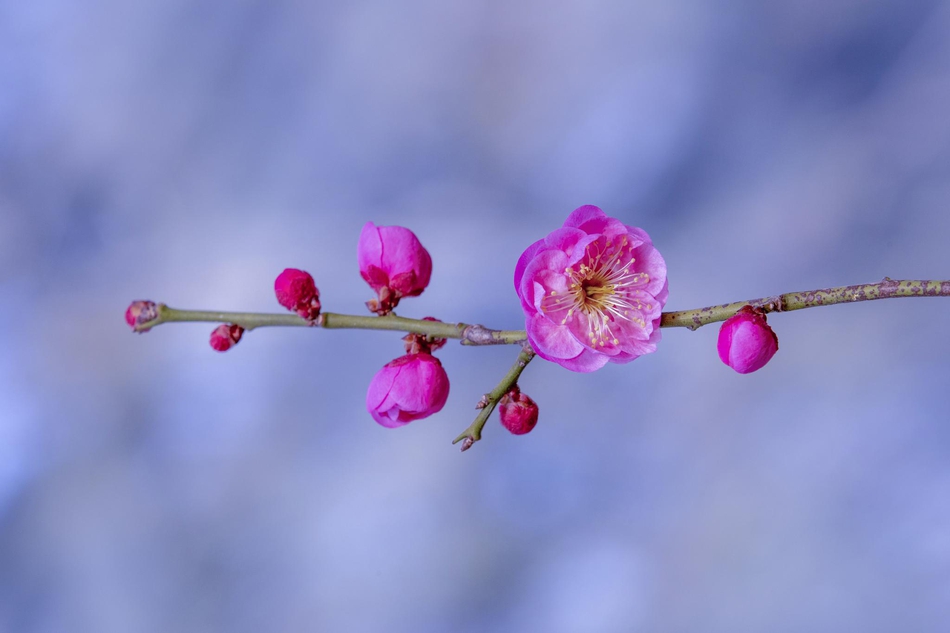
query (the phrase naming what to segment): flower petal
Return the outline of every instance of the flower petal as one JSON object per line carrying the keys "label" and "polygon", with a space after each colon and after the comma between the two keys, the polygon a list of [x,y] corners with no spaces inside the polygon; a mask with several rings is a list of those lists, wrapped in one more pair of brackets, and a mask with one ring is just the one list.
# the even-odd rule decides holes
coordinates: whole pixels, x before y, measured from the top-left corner
{"label": "flower petal", "polygon": [[378,268],[382,266],[382,243],[378,229],[373,222],[367,222],[362,229],[358,242],[358,247],[357,252],[360,271],[368,269],[369,266],[374,266]]}
{"label": "flower petal", "polygon": [[570,359],[563,359],[554,361],[569,370],[582,373],[589,373],[597,370],[603,367],[608,361],[610,357],[584,349],[580,355]]}
{"label": "flower petal", "polygon": [[520,289],[523,276],[527,267],[530,262],[545,245],[545,240],[541,239],[530,245],[521,255],[516,265],[514,277],[514,285],[516,292]]}
{"label": "flower petal", "polygon": [[540,250],[528,264],[522,277],[520,289],[518,293],[526,314],[537,312],[542,293],[537,293],[535,283],[539,282],[542,288],[549,290],[562,291],[559,287],[546,288],[545,282],[550,283],[556,281],[556,277],[546,274],[555,271],[559,273],[566,267],[566,257],[563,252],[553,249]]}
{"label": "flower petal", "polygon": [[530,343],[537,353],[548,360],[573,358],[580,354],[584,348],[571,333],[567,326],[557,325],[545,316],[536,313],[526,321],[526,328]]}
{"label": "flower petal", "polygon": [[607,215],[600,208],[593,205],[584,205],[574,210],[565,221],[563,227],[571,227],[581,229],[587,232],[601,232],[597,230],[591,231],[589,227],[584,227],[589,223],[593,223],[598,226],[602,222],[607,219]]}
{"label": "flower petal", "polygon": [[574,258],[574,252],[577,244],[587,237],[587,233],[578,229],[569,227],[563,227],[554,231],[547,236],[544,240],[546,247],[559,250],[565,253],[569,259]]}

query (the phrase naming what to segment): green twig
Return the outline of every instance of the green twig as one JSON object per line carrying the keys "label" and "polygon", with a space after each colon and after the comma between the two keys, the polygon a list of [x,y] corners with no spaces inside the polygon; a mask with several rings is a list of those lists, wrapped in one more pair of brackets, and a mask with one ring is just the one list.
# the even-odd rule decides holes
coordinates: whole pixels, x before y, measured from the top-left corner
{"label": "green twig", "polygon": [[950,281],[930,280],[895,280],[885,277],[880,283],[856,285],[787,293],[774,296],[707,307],[697,309],[663,313],[660,327],[684,327],[694,330],[704,325],[716,322],[724,321],[734,315],[745,305],[761,308],[765,312],[784,312],[828,305],[892,298],[909,297],[928,297],[937,296],[950,297]]}
{"label": "green twig", "polygon": [[321,314],[317,320],[311,322],[292,313],[283,314],[186,310],[175,309],[163,304],[157,304],[158,317],[139,325],[136,331],[145,331],[164,323],[177,322],[201,322],[232,323],[242,326],[246,331],[261,327],[281,326],[302,327],[320,327],[326,329],[353,329],[386,330],[422,334],[439,338],[456,339],[467,345],[515,344],[525,340],[527,334],[520,330],[511,331],[495,330],[479,325],[413,319],[396,316],[392,314],[382,317],[339,314],[326,312]]}
{"label": "green twig", "polygon": [[[161,324],[172,322],[201,322],[234,323],[248,330],[260,327],[284,326],[319,327],[326,329],[356,329],[400,331],[458,340],[465,345],[520,344],[527,339],[525,330],[494,330],[480,325],[411,319],[390,314],[382,317],[324,313],[313,323],[290,313],[261,313],[179,310],[158,303],[156,319],[137,325],[136,330],[142,332]],[[950,281],[932,280],[894,280],[887,278],[877,283],[797,292],[695,309],[662,313],[661,327],[684,327],[694,330],[704,325],[725,320],[737,313],[744,305],[751,305],[766,312],[782,312],[837,304],[890,298],[940,296],[950,297]]]}
{"label": "green twig", "polygon": [[527,343],[524,343],[516,361],[507,373],[493,390],[482,397],[478,404],[480,411],[470,426],[451,443],[463,442],[461,449],[463,452],[469,449],[475,442],[480,440],[482,430],[491,414],[500,400],[517,382],[521,374],[530,361],[535,357],[535,353]]}

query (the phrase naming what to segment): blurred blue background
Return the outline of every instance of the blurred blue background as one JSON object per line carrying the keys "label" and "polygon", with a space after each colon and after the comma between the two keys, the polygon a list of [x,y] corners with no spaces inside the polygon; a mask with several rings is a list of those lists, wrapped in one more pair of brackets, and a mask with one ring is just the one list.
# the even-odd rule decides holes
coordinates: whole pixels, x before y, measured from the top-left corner
{"label": "blurred blue background", "polygon": [[155,299],[177,307],[278,311],[271,282],[288,265],[313,272],[327,310],[359,313],[370,294],[358,275],[354,245],[364,221],[410,226],[434,256],[433,283],[399,312],[515,329],[524,322],[510,279],[521,249],[561,224],[572,208],[589,202],[649,232],[669,263],[670,310],[882,278],[950,278],[950,3],[930,0],[761,2],[391,2],[26,0],[0,2],[0,632],[332,631],[375,632],[735,632],[946,631],[950,620],[950,300],[920,299],[858,304],[772,316],[782,348],[767,368],[741,377],[719,363],[715,328],[666,331],[658,354],[582,376],[538,360],[527,370],[521,387],[541,404],[541,422],[528,437],[512,437],[492,418],[483,441],[461,456],[449,442],[473,419],[475,402],[510,367],[514,349],[449,346],[438,353],[453,380],[449,403],[440,414],[398,430],[381,429],[364,410],[365,388],[377,368],[403,352],[398,334],[277,329],[254,331],[226,355],[209,349],[210,324],[167,325],[140,337],[130,334],[121,316],[131,299]]}

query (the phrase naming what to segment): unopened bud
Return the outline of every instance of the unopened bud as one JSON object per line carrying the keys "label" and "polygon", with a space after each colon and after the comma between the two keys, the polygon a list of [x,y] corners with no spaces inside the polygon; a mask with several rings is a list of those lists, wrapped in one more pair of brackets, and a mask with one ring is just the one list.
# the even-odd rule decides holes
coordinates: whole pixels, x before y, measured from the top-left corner
{"label": "unopened bud", "polygon": [[378,297],[366,302],[369,310],[381,316],[389,313],[397,306],[401,298],[421,294],[430,281],[432,266],[430,254],[421,244],[415,234],[407,228],[396,226],[377,226],[371,222],[366,222],[359,238],[357,252],[360,274],[376,293]]}
{"label": "unopened bud", "polygon": [[136,332],[143,333],[149,330],[150,328],[139,329],[141,325],[158,318],[158,309],[157,304],[151,301],[143,300],[139,300],[131,302],[125,313],[125,319],[128,325]]}
{"label": "unopened bud", "polygon": [[719,331],[717,348],[720,359],[737,372],[744,374],[753,372],[766,365],[778,349],[778,339],[766,320],[765,312],[746,305],[735,315],[724,322]]}
{"label": "unopened bud", "polygon": [[520,391],[516,384],[511,390],[503,396],[499,402],[500,419],[503,426],[513,434],[520,435],[528,433],[536,426],[539,415],[538,405],[528,396]]}
{"label": "unopened bud", "polygon": [[319,292],[311,275],[305,271],[289,268],[283,271],[275,280],[275,292],[278,302],[287,309],[295,312],[302,318],[312,321],[316,319],[320,312],[321,306],[319,299]]}
{"label": "unopened bud", "polygon": [[213,331],[210,338],[210,344],[213,349],[220,352],[225,352],[238,343],[241,339],[244,332],[244,328],[235,324],[222,324]]}
{"label": "unopened bud", "polygon": [[412,421],[428,417],[440,411],[446,403],[450,386],[448,377],[439,360],[429,354],[421,352],[416,354],[408,354],[398,358],[385,365],[372,379],[368,389],[366,401],[367,409],[376,422],[385,427],[390,428],[400,427]]}

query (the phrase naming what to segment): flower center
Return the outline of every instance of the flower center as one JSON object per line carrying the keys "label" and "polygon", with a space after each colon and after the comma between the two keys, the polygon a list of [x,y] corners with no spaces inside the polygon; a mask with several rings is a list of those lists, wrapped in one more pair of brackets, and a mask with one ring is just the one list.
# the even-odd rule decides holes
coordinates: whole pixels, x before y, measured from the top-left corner
{"label": "flower center", "polygon": [[567,309],[560,323],[565,325],[581,315],[585,316],[588,344],[592,347],[603,347],[609,342],[614,345],[619,345],[618,334],[614,332],[621,321],[635,323],[642,328],[647,325],[639,311],[643,309],[651,310],[653,305],[643,303],[640,298],[649,296],[638,288],[649,281],[649,275],[643,272],[637,273],[630,270],[636,260],[633,256],[633,246],[629,244],[627,237],[623,237],[620,242],[612,245],[609,240],[593,242],[587,248],[579,268],[569,267],[563,270],[568,282],[567,291],[560,293],[554,290],[542,300],[541,308],[545,312],[557,312]]}

